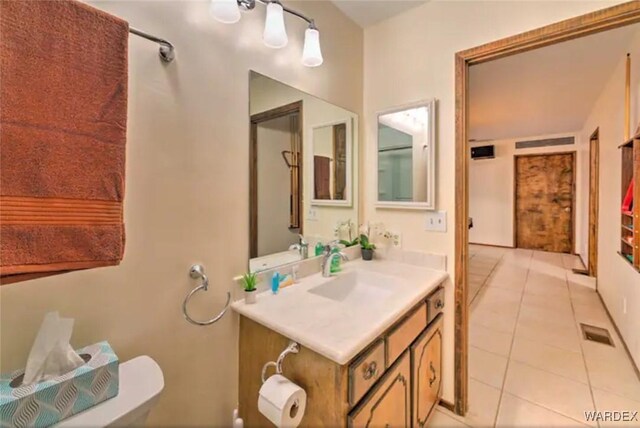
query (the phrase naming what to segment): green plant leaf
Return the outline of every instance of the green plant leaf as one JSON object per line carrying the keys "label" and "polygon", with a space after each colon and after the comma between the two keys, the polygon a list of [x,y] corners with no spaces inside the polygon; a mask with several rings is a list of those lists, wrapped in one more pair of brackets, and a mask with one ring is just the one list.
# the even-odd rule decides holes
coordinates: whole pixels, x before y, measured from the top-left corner
{"label": "green plant leaf", "polygon": [[245,273],[242,278],[243,279],[244,287],[245,291],[254,291],[256,288],[257,281],[257,277],[256,273]]}
{"label": "green plant leaf", "polygon": [[362,249],[369,250],[375,250],[376,248],[375,244],[371,243],[368,236],[364,234],[361,234],[359,240],[360,238],[360,245]]}

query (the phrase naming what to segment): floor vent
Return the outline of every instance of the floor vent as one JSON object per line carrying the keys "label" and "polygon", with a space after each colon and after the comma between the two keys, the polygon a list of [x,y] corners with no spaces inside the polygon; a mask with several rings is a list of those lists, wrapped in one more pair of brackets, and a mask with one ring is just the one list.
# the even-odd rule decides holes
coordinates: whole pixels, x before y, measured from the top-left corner
{"label": "floor vent", "polygon": [[592,341],[611,346],[614,346],[614,344],[608,330],[603,328],[598,327],[581,323],[580,325],[583,334],[583,338],[586,340]]}

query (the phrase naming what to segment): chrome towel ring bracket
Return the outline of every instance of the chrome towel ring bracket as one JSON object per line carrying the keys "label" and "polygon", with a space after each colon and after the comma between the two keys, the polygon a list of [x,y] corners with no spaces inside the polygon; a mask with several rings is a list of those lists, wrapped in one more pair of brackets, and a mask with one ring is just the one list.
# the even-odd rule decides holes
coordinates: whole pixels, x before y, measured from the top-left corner
{"label": "chrome towel ring bracket", "polygon": [[200,291],[208,291],[209,282],[202,265],[197,264],[192,266],[189,271],[189,275],[194,279],[201,279],[202,281],[201,285],[193,289],[185,298],[182,306],[185,319],[192,324],[200,326],[205,326],[213,324],[222,318],[230,306],[231,297],[231,293],[227,291],[227,300],[224,309],[215,317],[205,321],[198,321],[193,319],[189,316],[187,307],[189,302],[193,295]]}

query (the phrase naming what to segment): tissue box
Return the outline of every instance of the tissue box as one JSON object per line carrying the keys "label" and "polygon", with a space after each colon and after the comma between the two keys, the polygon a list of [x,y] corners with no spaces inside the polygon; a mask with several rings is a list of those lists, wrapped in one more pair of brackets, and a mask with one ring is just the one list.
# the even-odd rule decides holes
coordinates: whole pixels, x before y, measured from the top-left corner
{"label": "tissue box", "polygon": [[24,370],[0,375],[0,425],[4,427],[47,427],[117,395],[119,384],[119,359],[107,341],[76,350],[86,363],[73,371],[49,380],[29,386],[21,386]]}

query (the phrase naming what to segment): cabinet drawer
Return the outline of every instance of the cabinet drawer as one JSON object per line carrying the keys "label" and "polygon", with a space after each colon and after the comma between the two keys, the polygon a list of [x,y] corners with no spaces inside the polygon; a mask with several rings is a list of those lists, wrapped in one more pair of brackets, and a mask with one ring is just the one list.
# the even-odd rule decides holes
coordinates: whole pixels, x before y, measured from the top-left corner
{"label": "cabinet drawer", "polygon": [[348,428],[359,428],[363,427],[370,428],[388,427],[397,428],[409,428],[411,424],[410,362],[409,353],[405,352],[395,365],[389,370],[360,404],[348,416]]}
{"label": "cabinet drawer", "polygon": [[381,338],[360,357],[349,366],[349,405],[352,406],[357,403],[360,399],[380,377],[385,372],[385,353],[384,342]]}
{"label": "cabinet drawer", "polygon": [[386,336],[387,362],[387,366],[392,365],[395,360],[407,349],[418,335],[423,331],[427,324],[427,313],[426,306],[423,302],[409,315],[397,324],[390,333]]}

